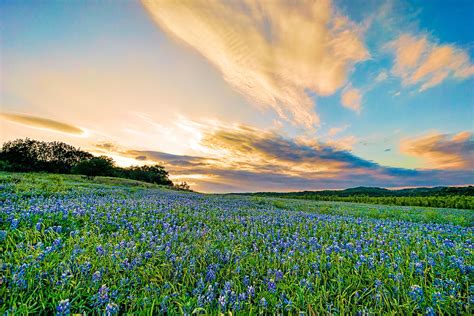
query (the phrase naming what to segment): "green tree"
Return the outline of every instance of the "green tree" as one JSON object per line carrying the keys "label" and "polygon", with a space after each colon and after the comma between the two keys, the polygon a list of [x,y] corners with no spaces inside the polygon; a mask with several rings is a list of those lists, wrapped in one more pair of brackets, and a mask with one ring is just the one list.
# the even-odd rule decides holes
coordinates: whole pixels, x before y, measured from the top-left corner
{"label": "green tree", "polygon": [[35,171],[40,171],[58,173],[70,173],[73,166],[83,160],[92,158],[93,155],[62,142],[43,142],[27,138],[25,139],[19,139],[4,143],[0,152],[0,161],[6,162],[9,167],[9,171],[18,171],[22,172]]}
{"label": "green tree", "polygon": [[81,161],[72,168],[72,172],[76,174],[80,174],[85,175],[89,178],[93,178],[96,176],[113,176],[115,169],[114,162],[112,158],[104,156],[94,157],[93,158]]}
{"label": "green tree", "polygon": [[158,184],[169,185],[173,184],[169,178],[169,174],[163,166],[159,165],[146,165],[142,166],[133,166],[120,171],[124,173],[125,177],[136,180],[141,181]]}

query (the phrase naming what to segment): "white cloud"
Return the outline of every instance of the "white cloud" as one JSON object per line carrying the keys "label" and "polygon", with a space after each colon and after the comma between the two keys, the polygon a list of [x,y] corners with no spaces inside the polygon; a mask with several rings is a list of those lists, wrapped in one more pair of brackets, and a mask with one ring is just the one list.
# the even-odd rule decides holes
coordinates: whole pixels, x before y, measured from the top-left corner
{"label": "white cloud", "polygon": [[382,70],[377,76],[375,79],[375,82],[378,83],[379,83],[386,80],[388,78],[388,74],[386,70]]}

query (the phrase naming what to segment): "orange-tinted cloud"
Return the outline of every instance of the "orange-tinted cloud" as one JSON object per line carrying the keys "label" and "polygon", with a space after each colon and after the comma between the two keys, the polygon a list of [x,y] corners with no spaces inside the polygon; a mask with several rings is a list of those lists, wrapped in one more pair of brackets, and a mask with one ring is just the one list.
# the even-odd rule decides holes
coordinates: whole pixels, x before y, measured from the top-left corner
{"label": "orange-tinted cloud", "polygon": [[[121,149],[112,144],[98,144],[101,150],[109,150],[114,154],[135,159],[137,163],[159,163],[165,165],[174,182],[187,181],[197,190],[210,192],[285,190],[336,188],[362,185],[399,186],[431,184],[432,185],[468,183],[472,178],[472,172],[464,170],[449,171],[441,170],[420,170],[386,167],[359,157],[339,146],[314,141],[291,139],[270,131],[261,131],[248,126],[232,126],[216,125],[203,128],[203,137],[199,145],[206,149],[207,155],[178,155],[149,150]],[[461,139],[466,136],[458,135]]]}
{"label": "orange-tinted cloud", "polygon": [[349,127],[348,125],[344,125],[344,126],[337,127],[333,127],[329,129],[328,134],[329,137],[333,137],[338,134],[344,131]]}
{"label": "orange-tinted cloud", "polygon": [[75,135],[81,135],[85,133],[81,128],[65,123],[45,118],[34,116],[22,114],[4,113],[0,113],[0,118],[8,121],[25,125],[29,127],[51,130],[52,131],[58,132]]}
{"label": "orange-tinted cloud", "polygon": [[439,45],[428,40],[426,36],[417,37],[409,34],[402,34],[399,38],[389,43],[387,46],[395,55],[395,61],[391,72],[402,78],[403,84],[408,85],[412,85],[419,84],[422,91],[442,83],[446,78],[454,78],[462,80],[474,75],[474,67],[470,62],[468,53],[464,50],[453,45]]}
{"label": "orange-tinted cloud", "polygon": [[143,0],[142,3],[156,22],[168,35],[194,49],[204,57],[220,71],[224,79],[234,88],[259,107],[272,109],[282,118],[297,124],[312,127],[320,122],[314,108],[314,103],[307,93],[308,89],[320,95],[331,95],[345,84],[348,73],[353,65],[369,58],[369,54],[361,38],[361,28],[346,17],[337,13],[329,0],[288,2],[284,1],[205,2],[199,1],[165,1]]}
{"label": "orange-tinted cloud", "polygon": [[453,135],[434,133],[415,138],[402,140],[400,148],[403,153],[421,158],[425,160],[428,168],[447,169],[474,169],[474,138],[471,132],[466,131]]}
{"label": "orange-tinted cloud", "polygon": [[361,109],[361,102],[362,98],[361,94],[359,90],[354,88],[351,88],[345,91],[344,91],[341,97],[341,102],[343,105],[345,107],[359,113]]}

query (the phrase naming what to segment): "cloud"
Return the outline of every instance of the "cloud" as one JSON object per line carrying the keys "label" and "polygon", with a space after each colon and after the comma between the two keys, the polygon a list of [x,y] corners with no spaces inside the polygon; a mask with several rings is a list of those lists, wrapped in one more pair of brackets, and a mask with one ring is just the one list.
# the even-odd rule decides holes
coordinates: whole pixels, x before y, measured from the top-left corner
{"label": "cloud", "polygon": [[360,113],[361,107],[361,101],[362,97],[360,91],[357,89],[353,88],[349,88],[349,89],[343,92],[341,98],[341,102],[343,106],[354,111],[358,113]]}
{"label": "cloud", "polygon": [[403,34],[395,40],[387,44],[387,48],[394,53],[395,57],[392,73],[400,77],[404,85],[420,85],[420,92],[438,85],[448,78],[453,78],[462,80],[474,75],[474,66],[471,64],[468,53],[464,50],[453,45],[440,45],[429,41],[425,35],[421,36],[414,36],[410,34]]}
{"label": "cloud", "polygon": [[314,101],[307,95],[308,90],[323,96],[333,94],[346,83],[347,76],[354,64],[369,59],[369,54],[362,40],[362,28],[335,10],[329,0],[288,2],[284,1],[207,2],[197,1],[184,2],[143,0],[142,3],[158,25],[171,37],[195,50],[204,57],[221,72],[224,79],[236,90],[245,96],[254,104],[262,108],[271,108],[283,119],[310,128],[319,123],[319,118],[314,109]]}
{"label": "cloud", "polygon": [[384,81],[388,78],[388,74],[386,70],[382,70],[376,77],[374,80],[375,83],[379,83]]}
{"label": "cloud", "polygon": [[471,132],[465,131],[454,135],[450,134],[446,134],[434,133],[414,138],[402,140],[400,147],[403,153],[424,159],[427,163],[427,167],[441,169],[474,169],[474,137]]}
{"label": "cloud", "polygon": [[263,131],[247,126],[233,126],[219,124],[215,126],[202,127],[203,136],[200,146],[206,149],[207,155],[178,155],[149,150],[119,149],[113,146],[108,146],[116,154],[135,159],[139,162],[164,164],[175,182],[186,181],[192,185],[194,189],[209,192],[225,192],[275,190],[294,190],[332,188],[342,188],[361,185],[394,187],[414,185],[443,185],[472,183],[472,172],[464,170],[417,170],[382,166],[372,161],[359,157],[348,151],[327,143],[300,139],[289,138],[272,131]]}
{"label": "cloud", "polygon": [[85,133],[81,128],[65,123],[49,119],[29,115],[21,114],[6,113],[2,112],[4,113],[0,113],[0,118],[8,121],[25,125],[29,127],[43,129],[52,130],[50,131],[58,132],[75,135],[81,135]]}
{"label": "cloud", "polygon": [[336,170],[347,167],[354,168],[365,168],[373,165],[373,163],[359,158],[346,151],[339,150],[330,146],[313,141],[305,141],[286,138],[273,132],[265,132],[245,126],[232,129],[222,129],[206,134],[203,140],[203,144],[208,147],[221,151],[226,151],[229,156],[236,157],[240,160],[245,160],[272,164],[290,168],[294,167],[301,170],[307,166],[312,172],[320,168],[327,170],[331,169]]}
{"label": "cloud", "polygon": [[348,125],[344,125],[344,126],[337,127],[333,127],[329,129],[328,134],[329,137],[333,137],[340,133],[344,131],[349,127]]}
{"label": "cloud", "polygon": [[329,139],[325,142],[326,144],[338,149],[350,151],[353,147],[358,141],[357,137],[356,137],[352,135],[347,135],[349,136],[340,137],[333,139]]}

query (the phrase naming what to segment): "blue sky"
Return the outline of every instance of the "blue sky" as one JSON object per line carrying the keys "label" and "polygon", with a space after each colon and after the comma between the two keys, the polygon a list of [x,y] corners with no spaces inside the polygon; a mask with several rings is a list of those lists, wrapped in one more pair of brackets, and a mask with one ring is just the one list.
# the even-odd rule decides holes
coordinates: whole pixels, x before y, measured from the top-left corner
{"label": "blue sky", "polygon": [[[197,1],[183,5],[176,2],[134,1],[0,1],[1,63],[1,142],[22,137],[64,141],[99,154],[109,154],[121,165],[164,162],[176,181],[186,180],[196,189],[206,191],[298,190],[303,189],[342,188],[357,185],[374,185],[390,187],[418,185],[460,185],[473,183],[474,128],[473,111],[473,21],[474,3],[470,1],[301,1],[290,7],[283,1],[244,4],[237,1],[207,4]],[[83,134],[70,134],[41,119],[53,120],[80,128]],[[285,159],[284,148],[292,148],[297,154]],[[193,157],[194,167],[175,156]],[[133,155],[138,152],[148,152],[144,160]]]}

